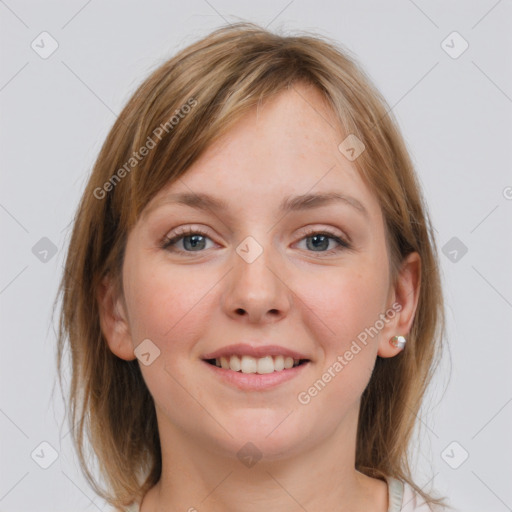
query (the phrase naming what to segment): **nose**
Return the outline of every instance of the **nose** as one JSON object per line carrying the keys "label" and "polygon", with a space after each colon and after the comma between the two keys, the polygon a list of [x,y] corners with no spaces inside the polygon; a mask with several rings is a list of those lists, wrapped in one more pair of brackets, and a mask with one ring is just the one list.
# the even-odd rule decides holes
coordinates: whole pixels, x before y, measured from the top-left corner
{"label": "nose", "polygon": [[222,305],[227,315],[239,321],[243,319],[249,323],[272,323],[280,320],[287,316],[292,303],[292,292],[287,284],[283,269],[283,265],[279,265],[280,258],[276,251],[266,247],[260,255],[253,261],[245,259],[234,251],[232,260],[233,266],[232,271],[227,275],[228,280],[222,299]]}

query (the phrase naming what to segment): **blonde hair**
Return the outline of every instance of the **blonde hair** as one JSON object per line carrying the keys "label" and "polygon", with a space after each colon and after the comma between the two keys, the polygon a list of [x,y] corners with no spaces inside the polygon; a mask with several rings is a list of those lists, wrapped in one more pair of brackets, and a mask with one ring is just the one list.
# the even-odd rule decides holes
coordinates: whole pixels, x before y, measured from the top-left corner
{"label": "blonde hair", "polygon": [[[361,401],[356,450],[356,469],[369,476],[382,479],[391,476],[407,482],[429,503],[445,505],[443,500],[428,495],[412,481],[408,449],[424,394],[440,358],[445,321],[437,251],[427,209],[406,147],[387,104],[358,65],[333,42],[314,35],[280,36],[251,23],[238,23],[217,30],[184,49],[156,69],[138,88],[119,116],[103,144],[77,210],[58,297],[62,298],[58,337],[57,362],[61,387],[64,348],[70,348],[72,375],[69,402],[73,438],[84,473],[97,494],[118,508],[140,500],[160,479],[162,460],[154,403],[142,377],[137,359],[125,361],[112,354],[100,327],[97,292],[100,281],[108,274],[122,292],[121,271],[127,235],[146,205],[158,191],[184,174],[201,153],[260,101],[301,82],[318,88],[336,115],[345,134],[353,134],[363,141],[366,149],[353,163],[379,200],[385,221],[393,282],[403,257],[416,250],[421,257],[421,277],[418,306],[405,350],[393,358],[379,358]],[[95,453],[107,489],[100,488],[91,473],[85,456],[86,434]],[[144,145],[149,150],[140,158]]]}

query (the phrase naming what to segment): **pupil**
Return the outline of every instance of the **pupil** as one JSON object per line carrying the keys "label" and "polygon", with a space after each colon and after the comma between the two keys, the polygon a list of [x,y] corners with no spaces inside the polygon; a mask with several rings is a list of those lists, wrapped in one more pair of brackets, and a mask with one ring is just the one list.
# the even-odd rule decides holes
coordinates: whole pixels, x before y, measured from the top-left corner
{"label": "pupil", "polygon": [[[316,249],[320,248],[321,249],[325,249],[328,247],[329,241],[328,237],[324,235],[313,235],[313,236],[309,238],[311,239],[313,243],[313,247]],[[319,245],[316,245],[320,238],[321,240]]]}
{"label": "pupil", "polygon": [[[204,248],[204,238],[202,235],[191,235],[189,236],[184,238],[184,245],[186,249],[189,248]],[[187,247],[187,241],[189,241],[189,247]],[[203,240],[199,240],[199,239],[203,239]],[[201,244],[202,241],[202,246]]]}

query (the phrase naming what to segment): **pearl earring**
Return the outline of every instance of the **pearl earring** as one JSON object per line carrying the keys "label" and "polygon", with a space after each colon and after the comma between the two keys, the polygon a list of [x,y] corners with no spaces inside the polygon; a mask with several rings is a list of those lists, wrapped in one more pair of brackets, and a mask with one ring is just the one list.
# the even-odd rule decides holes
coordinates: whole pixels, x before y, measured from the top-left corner
{"label": "pearl earring", "polygon": [[403,349],[405,347],[406,341],[407,341],[405,337],[401,335],[399,335],[393,337],[389,340],[391,345],[397,348]]}

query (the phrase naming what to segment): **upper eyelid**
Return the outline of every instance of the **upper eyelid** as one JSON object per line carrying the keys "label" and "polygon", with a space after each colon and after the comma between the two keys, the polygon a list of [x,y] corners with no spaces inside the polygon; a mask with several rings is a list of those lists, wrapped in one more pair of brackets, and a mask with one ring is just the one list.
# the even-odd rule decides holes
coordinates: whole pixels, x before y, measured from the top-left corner
{"label": "upper eyelid", "polygon": [[[311,236],[316,235],[323,235],[335,241],[338,245],[347,249],[352,248],[352,239],[344,233],[340,234],[336,231],[342,231],[338,228],[330,227],[314,227],[310,225],[299,229],[298,240],[294,243],[298,243]],[[213,243],[218,245],[214,238],[209,234],[209,230],[191,225],[183,227],[178,227],[175,231],[165,235],[160,245],[166,249],[173,246],[188,236],[197,234],[206,238],[210,239]],[[177,252],[188,253],[193,253],[196,251],[191,251],[177,250]],[[327,253],[331,251],[319,251],[319,254],[323,252]]]}
{"label": "upper eyelid", "polygon": [[[350,237],[338,228],[328,227],[330,228],[322,227],[315,227],[307,226],[299,229],[297,236],[303,237],[324,232],[328,235],[343,238],[350,242]],[[213,236],[210,236],[209,230],[201,227],[189,226],[184,227],[178,227],[173,231],[165,235],[164,239],[169,239],[181,236],[183,237],[198,234],[209,237],[213,240]]]}
{"label": "upper eyelid", "polygon": [[325,232],[331,236],[335,236],[349,240],[351,238],[343,231],[338,228],[330,227],[315,227],[307,226],[303,228],[300,228],[299,232],[300,236],[307,236],[313,234]]}
{"label": "upper eyelid", "polygon": [[[339,227],[329,226],[328,223],[318,222],[313,222],[299,228],[294,229],[294,232],[298,232],[300,233],[312,231],[333,231],[340,232],[342,235],[345,234],[344,230]],[[192,223],[179,226],[167,232],[172,233],[172,237],[176,234],[186,232],[184,233],[199,231],[208,232],[212,231],[211,228],[205,226],[200,223]],[[229,235],[234,233],[232,229],[229,229]]]}

